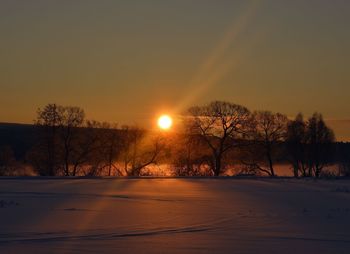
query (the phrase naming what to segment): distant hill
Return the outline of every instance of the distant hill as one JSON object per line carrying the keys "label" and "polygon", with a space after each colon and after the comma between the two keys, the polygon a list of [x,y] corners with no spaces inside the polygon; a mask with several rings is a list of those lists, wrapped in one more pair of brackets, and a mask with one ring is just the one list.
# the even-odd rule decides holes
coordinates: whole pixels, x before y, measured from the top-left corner
{"label": "distant hill", "polygon": [[[39,135],[38,131],[40,131],[35,125],[31,124],[6,123],[5,123],[0,123],[0,148],[6,146],[11,147],[14,153],[17,160],[21,161],[25,159],[26,152],[28,151],[37,143]],[[344,152],[350,151],[350,143],[344,142],[336,142],[337,150],[336,148],[338,154]],[[281,155],[282,159],[281,160],[285,159],[287,155],[283,153]]]}
{"label": "distant hill", "polygon": [[0,147],[6,146],[10,146],[14,152],[17,160],[21,160],[25,158],[25,153],[35,144],[37,137],[37,130],[33,124],[28,124],[6,123],[0,123]]}

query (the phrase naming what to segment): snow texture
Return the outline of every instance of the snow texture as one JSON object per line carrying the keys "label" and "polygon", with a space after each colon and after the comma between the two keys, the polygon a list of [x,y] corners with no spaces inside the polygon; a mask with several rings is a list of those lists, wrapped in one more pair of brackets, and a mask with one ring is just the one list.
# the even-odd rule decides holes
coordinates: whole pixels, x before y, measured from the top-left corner
{"label": "snow texture", "polygon": [[112,178],[92,179],[2,178],[0,182],[0,253],[270,253],[350,253],[350,180],[310,180],[282,178],[275,179],[261,178],[246,179],[228,178],[180,178],[118,179]]}

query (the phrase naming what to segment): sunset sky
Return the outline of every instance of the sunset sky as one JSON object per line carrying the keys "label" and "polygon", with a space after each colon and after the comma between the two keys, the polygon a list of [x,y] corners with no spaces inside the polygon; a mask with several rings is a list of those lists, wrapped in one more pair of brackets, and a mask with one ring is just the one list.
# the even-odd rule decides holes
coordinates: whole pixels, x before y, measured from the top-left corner
{"label": "sunset sky", "polygon": [[81,106],[91,119],[121,123],[134,123],[149,124],[160,113],[178,114],[191,105],[201,104],[214,100],[224,100],[247,106],[251,111],[264,109],[284,113],[293,118],[300,110],[307,116],[316,111],[323,113],[328,122],[336,131],[338,140],[350,140],[350,0],[264,0],[260,1],[200,0],[119,1],[115,0],[0,0],[0,122],[32,123],[37,108],[49,103]]}

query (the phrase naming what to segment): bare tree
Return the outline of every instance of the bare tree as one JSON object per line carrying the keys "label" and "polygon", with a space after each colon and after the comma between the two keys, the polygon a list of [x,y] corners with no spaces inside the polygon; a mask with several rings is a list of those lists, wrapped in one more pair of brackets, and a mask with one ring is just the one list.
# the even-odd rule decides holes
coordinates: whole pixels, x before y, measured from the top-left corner
{"label": "bare tree", "polygon": [[164,147],[163,141],[161,137],[157,135],[155,137],[151,137],[146,135],[146,131],[140,128],[136,127],[123,126],[122,131],[122,147],[120,153],[124,166],[124,174],[128,176],[138,176],[142,174],[142,170],[148,166],[156,163],[156,161]]}
{"label": "bare tree", "polygon": [[[39,132],[43,144],[38,144],[36,149],[41,149],[40,153],[47,153],[45,165],[46,163],[45,169],[40,170],[39,174],[56,175],[62,169],[64,175],[70,175],[71,155],[73,152],[76,140],[79,132],[78,127],[82,127],[85,115],[83,110],[78,107],[67,107],[54,104],[48,104],[43,109],[39,109],[36,121],[36,124],[40,127]],[[39,155],[40,154],[35,152],[31,154]],[[39,162],[38,157],[35,161]],[[42,168],[40,165],[38,169]]]}
{"label": "bare tree", "polygon": [[191,125],[184,121],[184,128],[181,133],[177,133],[171,143],[172,151],[172,162],[174,174],[177,176],[195,176],[212,175],[212,171],[207,169],[207,165],[211,163],[209,159],[211,154],[206,144],[203,140],[200,135],[192,133]]}
{"label": "bare tree", "polygon": [[119,156],[121,147],[121,135],[117,128],[117,125],[112,125],[107,123],[103,123],[102,128],[102,135],[101,139],[103,143],[102,142],[101,149],[102,147],[101,156],[105,163],[104,168],[107,168],[108,172],[106,175],[111,176],[113,170],[117,175],[121,175],[122,173],[118,167],[116,165],[117,160]]}
{"label": "bare tree", "polygon": [[326,125],[321,114],[315,113],[309,119],[307,125],[307,134],[306,134],[308,145],[308,158],[309,176],[314,175],[315,177],[319,177],[324,167],[330,163],[333,153],[333,144],[335,140],[334,132]]}
{"label": "bare tree", "polygon": [[71,155],[73,152],[75,144],[74,143],[78,137],[79,130],[77,128],[82,126],[84,122],[85,115],[84,110],[78,107],[62,107],[61,114],[61,119],[60,132],[63,144],[63,151],[62,153],[64,169],[64,173],[66,176],[70,176]]}
{"label": "bare tree", "polygon": [[290,122],[287,129],[287,147],[294,170],[294,175],[298,177],[298,172],[301,172],[302,176],[312,176],[319,177],[323,169],[326,165],[330,164],[333,154],[335,137],[333,131],[328,127],[326,125],[321,114],[315,113],[305,123],[301,114],[298,115],[295,120]]}
{"label": "bare tree", "polygon": [[[263,158],[265,158],[266,163],[260,163],[259,159],[249,163],[254,166],[261,171],[271,176],[275,176],[273,158],[276,146],[277,145],[284,141],[286,133],[286,127],[288,120],[286,116],[279,113],[274,114],[268,111],[257,111],[252,115],[249,126],[250,126],[250,132],[249,130],[250,137],[253,142],[252,145],[254,148],[253,153],[256,153],[258,151],[262,151]],[[268,166],[262,166],[265,164]]]}
{"label": "bare tree", "polygon": [[244,136],[244,128],[249,117],[250,113],[248,109],[242,106],[228,102],[214,101],[207,105],[203,106],[196,106],[188,109],[188,116],[192,123],[192,129],[194,134],[199,134],[210,149],[212,154],[212,169],[215,176],[221,175],[223,169],[222,164],[223,155],[235,146],[234,139]]}
{"label": "bare tree", "polygon": [[35,158],[38,168],[40,175],[56,175],[58,168],[57,154],[58,146],[58,129],[62,122],[62,114],[63,108],[55,104],[48,104],[42,109],[39,108],[37,112],[37,118],[35,121],[36,125],[39,126],[40,141],[40,145],[37,145],[37,148],[41,150],[41,152],[37,152],[33,151],[32,154],[37,154],[42,153],[43,155],[41,159]]}
{"label": "bare tree", "polygon": [[306,150],[307,142],[306,137],[306,133],[307,123],[303,120],[303,116],[300,112],[294,120],[289,122],[287,126],[287,130],[286,143],[289,156],[289,160],[290,160],[293,167],[293,172],[295,177],[299,177],[299,172],[303,177],[307,176]]}
{"label": "bare tree", "polygon": [[80,129],[78,138],[76,140],[74,147],[74,149],[71,154],[71,158],[72,170],[71,175],[75,176],[78,174],[93,176],[99,175],[101,170],[101,165],[104,159],[101,155],[101,151],[103,151],[102,128],[101,130],[102,125],[99,121],[90,121],[85,122],[84,128]]}
{"label": "bare tree", "polygon": [[157,164],[157,159],[160,155],[164,148],[164,145],[161,137],[158,136],[153,138],[148,146],[144,147],[142,154],[140,154],[138,158],[136,157],[135,163],[127,175],[138,176],[142,175],[142,170],[150,165],[155,164]]}
{"label": "bare tree", "polygon": [[133,127],[124,125],[126,126],[122,126],[122,141],[121,156],[124,166],[124,174],[129,176],[129,172],[130,168],[134,168],[136,164],[136,158],[138,153],[139,147],[141,141],[144,137],[145,136],[145,132],[144,130],[137,127]]}
{"label": "bare tree", "polygon": [[[27,158],[37,170],[40,175],[52,175],[63,174],[67,176],[86,175],[100,175],[105,172],[110,175],[114,172],[119,175],[140,175],[142,170],[147,166],[155,163],[164,145],[161,139],[157,137],[150,140],[149,135],[146,135],[146,131],[140,128],[131,128],[127,127],[122,130],[117,130],[117,127],[106,123],[102,123],[95,121],[85,121],[85,115],[83,110],[78,107],[66,107],[53,104],[49,104],[42,109],[39,109],[36,123],[39,127],[39,133],[42,141],[35,145],[31,151],[27,153]],[[118,159],[123,156],[125,166],[124,172],[117,166]]]}

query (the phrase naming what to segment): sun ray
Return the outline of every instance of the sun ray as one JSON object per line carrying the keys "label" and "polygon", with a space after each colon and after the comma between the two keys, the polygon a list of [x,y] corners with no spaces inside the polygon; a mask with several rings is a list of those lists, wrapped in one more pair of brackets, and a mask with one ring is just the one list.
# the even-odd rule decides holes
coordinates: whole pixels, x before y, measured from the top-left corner
{"label": "sun ray", "polygon": [[186,91],[186,95],[177,106],[175,110],[176,112],[180,113],[194,101],[206,92],[219,81],[231,70],[232,70],[239,59],[239,53],[234,62],[235,63],[224,61],[224,57],[228,50],[234,43],[241,32],[245,29],[256,13],[259,7],[260,1],[252,1],[246,8],[239,17],[232,22],[232,24],[226,33],[199,68],[197,72],[193,77],[188,86],[190,88]]}

